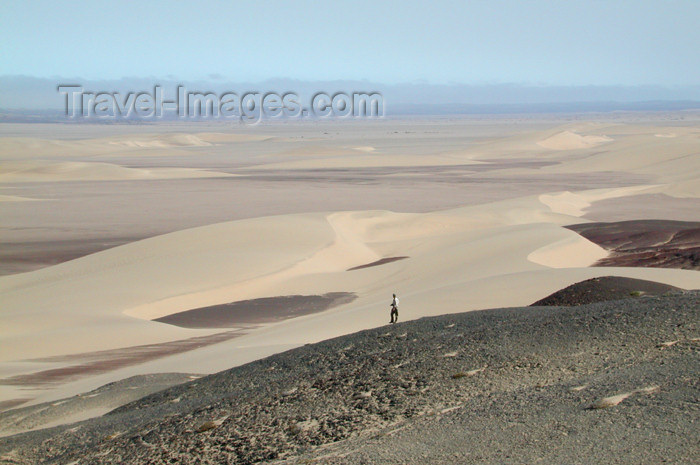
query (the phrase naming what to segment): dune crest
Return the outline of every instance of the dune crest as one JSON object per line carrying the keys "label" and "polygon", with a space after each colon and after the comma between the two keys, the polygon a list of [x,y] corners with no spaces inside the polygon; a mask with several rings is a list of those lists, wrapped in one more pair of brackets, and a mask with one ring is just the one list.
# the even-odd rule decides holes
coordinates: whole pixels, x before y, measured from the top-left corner
{"label": "dune crest", "polygon": [[0,202],[16,202],[37,201],[41,201],[46,199],[39,199],[19,196],[9,195],[0,195]]}
{"label": "dune crest", "polygon": [[211,146],[212,144],[205,141],[193,134],[175,134],[165,136],[161,135],[146,137],[135,136],[132,138],[125,138],[117,140],[113,140],[107,141],[108,144],[122,146],[132,148],[160,148],[188,146]]}
{"label": "dune crest", "polygon": [[0,139],[0,159],[8,159],[25,160],[29,154],[33,158],[54,158],[106,156],[127,152],[134,152],[140,155],[150,155],[166,149],[168,154],[183,154],[179,149],[186,149],[192,147],[208,147],[220,144],[233,144],[268,140],[272,137],[262,135],[215,132],[204,133],[198,132],[188,133],[141,133],[114,135],[106,137],[77,139],[47,139],[20,137],[7,137]]}
{"label": "dune crest", "polygon": [[544,139],[537,142],[538,145],[542,147],[554,150],[571,150],[591,148],[614,140],[606,136],[586,135],[581,135],[572,131],[566,130]]}
{"label": "dune crest", "polygon": [[543,194],[539,196],[539,200],[550,208],[553,212],[578,217],[583,216],[586,208],[592,206],[589,202],[581,196],[567,191],[559,194]]}
{"label": "dune crest", "polygon": [[587,267],[592,265],[599,260],[608,256],[609,252],[596,244],[576,234],[541,248],[529,254],[527,258],[531,262],[552,268],[566,268]]}

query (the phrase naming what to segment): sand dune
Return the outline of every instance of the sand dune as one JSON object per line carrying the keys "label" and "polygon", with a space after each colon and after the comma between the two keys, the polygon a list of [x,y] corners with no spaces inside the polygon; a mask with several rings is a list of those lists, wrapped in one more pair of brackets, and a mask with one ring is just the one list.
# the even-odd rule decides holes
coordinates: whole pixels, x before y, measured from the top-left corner
{"label": "sand dune", "polygon": [[677,197],[700,197],[700,191],[697,186],[700,185],[700,158],[697,154],[700,146],[697,133],[687,129],[672,138],[656,138],[655,128],[650,128],[645,132],[617,139],[605,146],[606,150],[576,159],[566,161],[557,165],[541,168],[545,172],[568,173],[602,172],[611,171],[642,174],[654,178],[656,184],[664,184],[658,190]]}
{"label": "sand dune", "polygon": [[577,156],[591,152],[599,146],[607,148],[615,143],[616,132],[619,125],[612,123],[590,122],[558,125],[545,129],[525,131],[511,135],[488,138],[469,148],[465,151],[469,156],[479,160],[498,159],[520,159],[532,157],[543,159],[567,159],[572,156]]}
{"label": "sand dune", "polygon": [[623,197],[630,197],[647,193],[657,192],[665,188],[663,185],[646,185],[606,189],[596,189],[583,192],[579,192],[573,193],[568,191],[544,194],[539,196],[539,201],[546,205],[554,212],[576,217],[580,217],[584,216],[587,210],[593,203],[605,200]]}
{"label": "sand dune", "polygon": [[576,235],[558,241],[536,250],[528,255],[528,260],[538,264],[553,268],[587,267],[608,256],[608,252],[601,247],[590,241],[582,241],[580,236]]}
{"label": "sand dune", "polygon": [[571,131],[563,131],[540,141],[536,144],[549,149],[558,150],[570,150],[590,148],[612,141],[612,139],[605,136],[585,135],[581,135]]}
{"label": "sand dune", "polygon": [[671,196],[681,198],[700,198],[700,175],[695,173],[685,176],[677,176],[674,181],[664,188],[663,192]]}
{"label": "sand dune", "polygon": [[[534,197],[426,214],[406,214],[381,211],[344,212],[278,216],[218,224],[164,235],[111,249],[56,266],[34,272],[0,278],[0,291],[4,296],[2,336],[3,377],[25,375],[38,368],[45,371],[51,364],[16,363],[22,359],[120,348],[125,346],[170,341],[210,333],[147,321],[191,309],[256,298],[298,294],[319,295],[340,290],[357,293],[357,300],[316,315],[309,315],[267,326],[226,342],[115,371],[110,376],[165,371],[209,371],[278,351],[280,347],[288,347],[386,323],[387,295],[395,291],[409,303],[401,307],[402,320],[500,305],[527,304],[565,285],[604,273],[651,279],[684,288],[700,287],[700,277],[695,272],[678,270],[612,269],[587,268],[607,252],[562,226],[581,219],[555,211]],[[86,381],[41,394],[40,401],[90,386]],[[350,272],[345,270],[396,255],[404,255],[410,258]],[[14,387],[5,385],[6,396],[17,395]]]}
{"label": "sand dune", "polygon": [[138,138],[134,138],[130,137],[106,141],[111,145],[122,146],[132,148],[159,148],[185,146],[211,146],[212,144],[195,135],[189,134],[176,134],[165,137],[161,135],[157,135],[149,137],[142,136]]}
{"label": "sand dune", "polygon": [[[632,173],[649,177],[659,186],[657,191],[679,198],[700,198],[700,157],[698,157],[699,133],[695,126],[667,128],[668,132],[660,132],[658,126],[643,126],[612,124],[575,124],[560,127],[555,130],[529,132],[519,135],[487,141],[470,149],[468,156],[476,160],[488,160],[496,158],[536,158],[556,161],[553,165],[537,168],[540,172],[567,175],[601,172]],[[531,169],[520,168],[508,170],[508,174],[522,176],[533,173]],[[660,137],[670,135],[674,137]]]}

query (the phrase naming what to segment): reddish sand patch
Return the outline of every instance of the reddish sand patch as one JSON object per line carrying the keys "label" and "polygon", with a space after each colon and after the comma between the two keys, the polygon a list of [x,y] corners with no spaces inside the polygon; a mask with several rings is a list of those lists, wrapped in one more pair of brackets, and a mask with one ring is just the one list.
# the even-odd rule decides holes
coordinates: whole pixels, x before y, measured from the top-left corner
{"label": "reddish sand patch", "polygon": [[30,271],[64,262],[141,239],[145,237],[108,237],[103,239],[90,239],[51,241],[35,241],[3,243],[3,247],[0,251],[0,275],[11,274]]}
{"label": "reddish sand patch", "polygon": [[12,399],[4,401],[0,401],[0,412],[2,412],[6,411],[23,404],[33,399],[29,398],[19,398],[17,399]]}
{"label": "reddish sand patch", "polygon": [[164,343],[129,347],[119,349],[87,353],[66,355],[33,360],[39,362],[74,363],[68,366],[0,379],[0,385],[33,386],[45,386],[74,380],[90,375],[100,374],[163,357],[192,350],[225,341],[246,334],[240,330],[218,333],[213,335],[197,337]]}
{"label": "reddish sand patch", "polygon": [[611,251],[611,255],[597,262],[594,266],[652,267],[700,270],[700,222],[687,222],[663,220],[635,220],[607,223],[591,223],[568,226],[567,227],[593,242]]}
{"label": "reddish sand patch", "polygon": [[357,266],[350,268],[345,271],[350,271],[362,269],[371,267],[378,266],[388,263],[409,258],[408,256],[398,256],[396,257],[388,257],[366,264]]}

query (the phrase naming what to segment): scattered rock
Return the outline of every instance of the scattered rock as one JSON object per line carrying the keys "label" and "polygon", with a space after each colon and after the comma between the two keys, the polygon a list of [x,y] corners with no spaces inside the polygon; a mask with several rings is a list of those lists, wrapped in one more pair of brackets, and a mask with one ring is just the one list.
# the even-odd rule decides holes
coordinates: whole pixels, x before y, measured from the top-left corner
{"label": "scattered rock", "polygon": [[642,388],[632,391],[608,397],[599,400],[593,403],[590,407],[592,409],[601,409],[616,406],[626,399],[637,393],[643,393],[647,394],[656,392],[659,390],[659,386],[650,386],[648,387]]}

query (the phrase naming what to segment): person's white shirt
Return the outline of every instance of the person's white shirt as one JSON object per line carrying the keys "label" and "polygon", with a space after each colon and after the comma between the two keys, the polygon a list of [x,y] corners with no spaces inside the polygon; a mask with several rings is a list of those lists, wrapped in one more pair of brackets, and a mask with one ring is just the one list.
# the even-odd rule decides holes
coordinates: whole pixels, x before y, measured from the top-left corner
{"label": "person's white shirt", "polygon": [[396,306],[397,308],[399,305],[399,301],[398,297],[393,297],[392,305]]}

